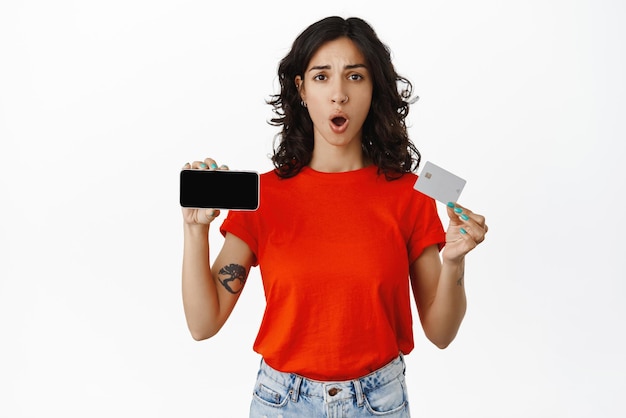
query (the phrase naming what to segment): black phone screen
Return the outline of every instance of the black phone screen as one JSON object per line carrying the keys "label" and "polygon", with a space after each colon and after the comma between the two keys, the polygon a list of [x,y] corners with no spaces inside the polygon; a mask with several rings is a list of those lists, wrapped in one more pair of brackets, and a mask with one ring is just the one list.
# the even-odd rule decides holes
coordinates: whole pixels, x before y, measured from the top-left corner
{"label": "black phone screen", "polygon": [[247,210],[257,210],[259,203],[259,174],[252,171],[203,170],[185,169],[180,172],[180,203],[181,207],[198,208],[228,209]]}

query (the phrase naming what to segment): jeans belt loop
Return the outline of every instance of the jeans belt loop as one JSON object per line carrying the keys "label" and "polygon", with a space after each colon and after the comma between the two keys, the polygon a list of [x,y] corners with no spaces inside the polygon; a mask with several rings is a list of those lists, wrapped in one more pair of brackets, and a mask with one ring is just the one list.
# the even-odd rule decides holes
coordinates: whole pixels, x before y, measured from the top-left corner
{"label": "jeans belt loop", "polygon": [[291,399],[294,403],[298,401],[301,383],[302,383],[302,378],[303,377],[296,375],[295,380],[293,386],[291,390]]}
{"label": "jeans belt loop", "polygon": [[362,407],[364,403],[364,395],[361,383],[359,380],[353,380],[353,384],[358,407]]}

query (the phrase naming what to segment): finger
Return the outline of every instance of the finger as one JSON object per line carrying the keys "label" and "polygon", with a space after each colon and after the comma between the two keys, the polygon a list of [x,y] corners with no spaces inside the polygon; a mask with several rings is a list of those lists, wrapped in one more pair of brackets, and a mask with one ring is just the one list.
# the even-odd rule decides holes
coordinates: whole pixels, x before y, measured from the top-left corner
{"label": "finger", "polygon": [[488,228],[486,224],[485,225],[485,220],[483,216],[479,215],[470,216],[470,217],[467,221],[462,214],[461,219],[466,222],[469,227],[473,231],[473,235],[476,241],[479,243],[483,241],[487,232]]}
{"label": "finger", "polygon": [[466,253],[474,249],[480,242],[474,237],[472,229],[468,228],[461,227],[459,231],[461,235],[461,240],[463,241],[466,248]]}
{"label": "finger", "polygon": [[221,170],[229,170],[229,167],[227,165],[223,164],[219,166],[218,169]]}
{"label": "finger", "polygon": [[211,158],[205,158],[204,163],[210,169],[214,170],[218,168],[218,166],[215,160]]}
{"label": "finger", "polygon": [[204,212],[205,218],[208,223],[210,223],[218,217],[220,213],[220,210],[214,209],[206,209]]}
{"label": "finger", "polygon": [[461,213],[465,214],[473,220],[474,222],[482,227],[485,227],[485,217],[479,214],[477,214],[473,212],[469,209],[460,205],[457,202],[456,207],[460,208],[462,211]]}
{"label": "finger", "polygon": [[208,165],[202,161],[193,161],[191,164],[191,168],[194,169],[208,169]]}
{"label": "finger", "polygon": [[182,168],[183,169],[189,169],[191,168],[191,164],[190,163],[186,163]]}
{"label": "finger", "polygon": [[463,219],[463,214],[461,219],[465,222],[459,229],[459,231],[464,238],[469,238],[473,240],[477,245],[484,241],[486,232],[484,228],[480,225],[476,223],[471,220],[467,220]]}
{"label": "finger", "polygon": [[447,213],[451,221],[454,221],[458,223],[460,217],[463,212],[463,208],[461,207],[457,204],[453,202],[448,202],[447,205]]}
{"label": "finger", "polygon": [[458,218],[457,217],[454,211],[455,206],[456,206],[454,202],[448,202],[447,205],[447,213],[450,219],[452,220],[456,218]]}
{"label": "finger", "polygon": [[452,212],[463,221],[467,222],[470,220],[478,225],[482,228],[486,228],[485,217],[481,215],[475,213],[463,206],[456,203],[448,203],[448,213],[452,218]]}
{"label": "finger", "polygon": [[464,238],[473,240],[477,244],[481,243],[485,239],[485,235],[488,229],[485,223],[485,217],[481,215],[473,213],[472,211],[456,203],[448,203],[448,213],[451,219],[451,225],[455,225],[459,227],[459,231]]}

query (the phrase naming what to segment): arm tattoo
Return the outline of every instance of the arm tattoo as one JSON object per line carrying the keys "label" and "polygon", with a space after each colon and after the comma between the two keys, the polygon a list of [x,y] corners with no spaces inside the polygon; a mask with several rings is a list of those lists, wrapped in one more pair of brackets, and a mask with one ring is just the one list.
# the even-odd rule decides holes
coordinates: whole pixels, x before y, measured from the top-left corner
{"label": "arm tattoo", "polygon": [[[233,294],[237,294],[242,290],[247,279],[247,273],[244,267],[240,265],[236,264],[231,264],[221,268],[218,278],[220,282],[229,293]],[[226,276],[223,280],[221,276]]]}
{"label": "arm tattoo", "polygon": [[463,286],[464,278],[464,271],[463,271],[457,281],[457,285],[459,286]]}

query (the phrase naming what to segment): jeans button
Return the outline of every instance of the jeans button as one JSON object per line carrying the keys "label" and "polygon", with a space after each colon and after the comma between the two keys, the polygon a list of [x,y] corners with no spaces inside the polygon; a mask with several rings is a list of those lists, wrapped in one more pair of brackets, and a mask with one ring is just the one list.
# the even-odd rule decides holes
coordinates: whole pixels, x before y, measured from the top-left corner
{"label": "jeans button", "polygon": [[331,396],[335,396],[337,393],[341,391],[341,389],[336,388],[332,388],[328,390],[328,394]]}

